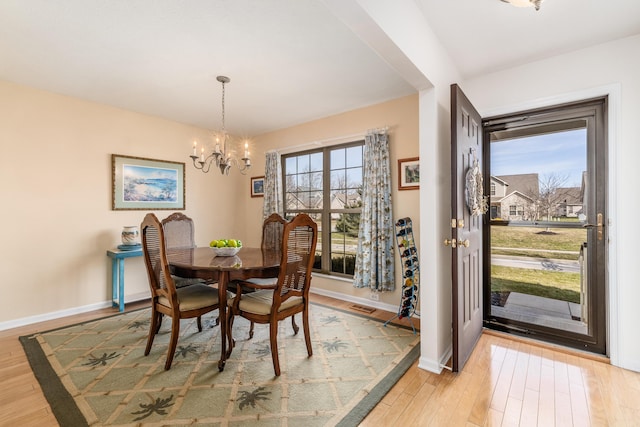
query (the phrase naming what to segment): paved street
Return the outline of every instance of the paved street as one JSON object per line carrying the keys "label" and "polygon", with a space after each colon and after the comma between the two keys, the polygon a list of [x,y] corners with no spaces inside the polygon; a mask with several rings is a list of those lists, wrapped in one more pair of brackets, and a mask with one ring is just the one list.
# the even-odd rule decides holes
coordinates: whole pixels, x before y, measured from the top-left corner
{"label": "paved street", "polygon": [[492,265],[505,266],[509,267],[533,269],[562,272],[567,272],[580,273],[580,265],[578,261],[564,260],[538,259],[526,257],[522,257],[502,255],[492,255],[491,260]]}

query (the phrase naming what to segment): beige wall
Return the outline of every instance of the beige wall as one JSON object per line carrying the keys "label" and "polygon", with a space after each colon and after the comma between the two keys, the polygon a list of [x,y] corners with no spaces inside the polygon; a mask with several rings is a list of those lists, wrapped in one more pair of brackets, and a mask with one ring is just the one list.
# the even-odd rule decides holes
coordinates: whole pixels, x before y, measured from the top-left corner
{"label": "beige wall", "polygon": [[[255,169],[250,174],[254,176],[264,175],[264,156],[267,151],[275,149],[283,149],[323,141],[327,144],[338,141],[343,142],[360,139],[356,136],[345,141],[344,137],[355,135],[363,136],[368,129],[389,126],[392,179],[394,191],[392,197],[394,219],[411,216],[414,226],[414,235],[418,240],[419,232],[419,192],[415,190],[397,191],[397,158],[418,157],[418,95],[413,95],[377,105],[348,112],[255,137],[253,142],[256,153]],[[240,199],[238,212],[244,214],[244,221],[251,230],[250,235],[254,237],[248,241],[258,245],[262,218],[262,199],[245,197]],[[345,294],[350,299],[364,298],[369,302],[369,290],[354,288],[351,282],[338,281],[316,276],[313,281],[313,288]],[[379,303],[387,304],[396,309],[400,300],[400,287],[394,292],[383,293]],[[398,269],[396,273],[396,283],[401,284],[401,273]],[[314,147],[310,146],[299,149],[309,149]],[[245,186],[249,189],[249,180]],[[397,252],[395,260],[399,260]],[[418,251],[420,246],[417,241]]]}
{"label": "beige wall", "polygon": [[[193,140],[210,141],[207,131],[186,125],[0,81],[0,194],[3,204],[0,214],[0,223],[4,225],[0,257],[2,261],[4,302],[0,317],[0,329],[108,305],[111,298],[111,264],[105,251],[119,244],[122,226],[140,224],[146,211],[111,211],[111,153],[188,163]],[[203,174],[186,163],[186,214],[195,220],[197,245],[206,245],[213,237],[236,236],[250,243],[259,243],[262,198],[250,198],[249,189],[250,176],[262,175],[264,170],[264,152],[270,149],[362,132],[371,127],[390,125],[394,175],[396,171],[395,158],[417,156],[417,97],[409,97],[378,106],[343,114],[256,138],[253,142],[254,169],[245,176],[234,171],[224,178],[218,173]],[[142,258],[126,259],[126,294],[129,298],[144,296],[148,286]],[[395,216],[417,216],[417,191],[394,193]],[[316,284],[326,283],[328,288],[352,294],[356,293],[349,283],[317,280]],[[172,211],[155,211],[160,219]],[[397,305],[399,298],[388,297],[389,304]]]}
{"label": "beige wall", "polygon": [[[0,259],[2,263],[3,309],[0,313],[0,327],[10,327],[21,322],[103,306],[111,297],[110,280],[112,270],[105,251],[119,244],[122,225],[139,225],[146,211],[111,211],[111,153],[183,162],[189,161],[193,138],[207,138],[205,131],[177,123],[0,81],[0,192],[2,203],[0,222],[3,226]],[[186,213],[196,221],[196,238],[199,244],[207,243],[211,236],[237,229],[235,211],[228,206],[244,188],[243,176],[222,177],[214,174],[205,175],[186,165]],[[126,260],[126,295],[149,292],[142,257]],[[172,211],[158,211],[160,219]]]}

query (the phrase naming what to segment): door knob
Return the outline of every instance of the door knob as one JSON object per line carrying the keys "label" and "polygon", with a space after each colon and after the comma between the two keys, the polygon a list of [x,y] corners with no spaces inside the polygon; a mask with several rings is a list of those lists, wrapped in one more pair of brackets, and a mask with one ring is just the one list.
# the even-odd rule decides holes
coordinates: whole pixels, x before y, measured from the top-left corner
{"label": "door knob", "polygon": [[458,246],[470,247],[470,241],[467,239],[463,240],[458,240]]}
{"label": "door knob", "polygon": [[445,246],[449,246],[449,244],[452,248],[456,248],[457,244],[456,240],[452,239],[450,240],[445,238],[444,243]]}

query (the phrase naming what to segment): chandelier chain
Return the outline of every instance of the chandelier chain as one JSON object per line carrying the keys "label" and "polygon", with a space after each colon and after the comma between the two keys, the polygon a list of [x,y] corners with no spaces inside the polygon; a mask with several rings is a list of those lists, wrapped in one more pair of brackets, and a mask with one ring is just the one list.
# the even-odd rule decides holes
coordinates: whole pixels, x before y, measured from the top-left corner
{"label": "chandelier chain", "polygon": [[226,134],[225,119],[225,83],[223,80],[222,85],[222,130],[223,134]]}

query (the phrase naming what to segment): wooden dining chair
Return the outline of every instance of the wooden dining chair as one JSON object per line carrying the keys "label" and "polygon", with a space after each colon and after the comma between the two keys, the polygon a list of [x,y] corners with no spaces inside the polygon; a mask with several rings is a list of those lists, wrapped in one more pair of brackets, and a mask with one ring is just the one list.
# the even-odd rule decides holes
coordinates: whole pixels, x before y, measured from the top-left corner
{"label": "wooden dining chair", "polygon": [[[161,221],[165,237],[166,250],[177,249],[190,249],[196,247],[194,235],[195,235],[195,229],[193,220],[189,217],[180,212],[175,212],[165,218]],[[193,284],[212,284],[216,282],[208,282],[204,279],[183,277],[178,276],[172,273],[177,288],[179,288]]]}
{"label": "wooden dining chair", "polygon": [[[232,336],[233,320],[235,316],[241,316],[255,323],[270,325],[270,344],[275,375],[279,376],[281,372],[279,362],[277,340],[278,325],[279,321],[302,312],[304,334],[308,355],[312,357],[312,351],[309,327],[309,291],[317,241],[317,225],[307,214],[299,214],[291,221],[284,225],[281,249],[281,263],[278,277],[275,285],[262,285],[249,282],[240,282],[235,297],[228,299],[229,311],[228,310],[227,334],[229,341],[228,357],[232,353],[234,342]],[[252,288],[257,290],[251,293],[244,292],[244,288]],[[296,328],[293,334],[297,334]]]}
{"label": "wooden dining chair", "polygon": [[[284,226],[287,222],[282,216],[277,213],[273,213],[263,221],[261,248],[271,250],[281,250]],[[277,276],[272,277],[266,277],[246,279],[245,281],[233,281],[230,287],[231,290],[235,292],[237,291],[238,282],[248,282],[252,284],[265,285],[275,285],[277,282]],[[292,315],[292,325],[296,334],[299,329],[295,322],[295,317]],[[249,333],[250,340],[254,334],[254,323],[251,322]],[[255,288],[245,287],[245,292],[253,292]]]}
{"label": "wooden dining chair", "polygon": [[201,283],[196,283],[180,288],[176,288],[175,281],[171,274],[167,258],[164,232],[162,224],[154,214],[148,213],[145,217],[140,227],[141,231],[143,253],[148,276],[151,294],[151,323],[146,348],[144,354],[148,355],[152,346],[154,339],[160,328],[160,324],[164,315],[171,317],[172,321],[170,342],[168,347],[165,370],[170,370],[178,339],[181,319],[197,317],[198,330],[202,331],[201,315],[219,309],[218,289]]}

